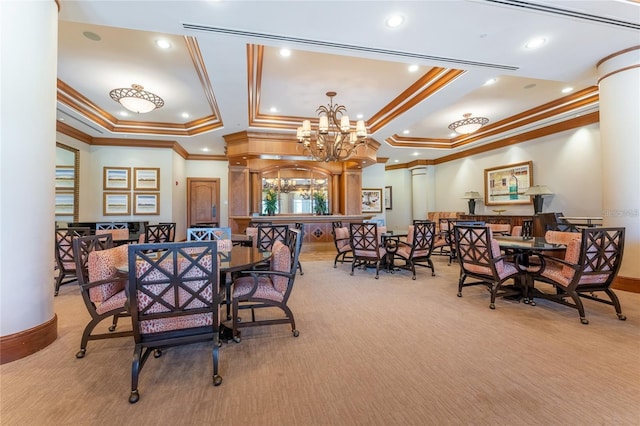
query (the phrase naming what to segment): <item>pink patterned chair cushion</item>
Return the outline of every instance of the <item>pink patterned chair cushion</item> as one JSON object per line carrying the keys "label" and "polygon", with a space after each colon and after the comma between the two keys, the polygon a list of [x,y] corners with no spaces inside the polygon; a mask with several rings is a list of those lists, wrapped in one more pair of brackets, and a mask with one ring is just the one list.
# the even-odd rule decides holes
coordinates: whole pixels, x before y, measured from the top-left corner
{"label": "pink patterned chair cushion", "polygon": [[[260,276],[258,279],[258,286],[255,293],[252,297],[257,298],[271,300],[278,302],[282,302],[284,294],[274,288],[272,281],[267,276]],[[233,294],[235,298],[241,299],[248,294],[249,294],[253,287],[254,283],[254,278],[249,276],[237,278],[234,282],[234,289]]]}
{"label": "pink patterned chair cushion", "polygon": [[488,225],[490,228],[492,232],[499,233],[510,233],[511,231],[511,225],[507,224],[498,224],[492,223]]}
{"label": "pink patterned chair cushion", "polygon": [[[276,241],[272,247],[271,270],[281,272],[291,272],[291,253],[288,247],[280,241]],[[288,285],[289,279],[283,276],[273,276],[273,287],[278,291],[282,293],[286,291]]]}
{"label": "pink patterned chair cushion", "polygon": [[[147,334],[211,325],[213,321],[212,313],[187,315],[158,319],[140,321],[140,333]],[[191,294],[183,289],[178,290],[178,306],[175,305],[174,295],[171,291],[162,296],[162,300],[169,306],[186,310],[200,308],[206,306],[201,300],[195,299],[189,301]],[[138,291],[136,296],[139,312],[158,313],[172,311],[168,307],[156,302],[145,293]],[[190,281],[184,284],[208,302],[213,302],[213,290],[211,285],[207,285],[207,279],[200,281]],[[153,284],[144,286],[145,290],[154,295],[159,295],[166,289],[168,284]],[[152,281],[168,278],[160,269],[155,268],[144,278]],[[136,267],[136,276],[140,277],[152,267],[148,262],[137,262]],[[209,254],[198,261],[204,270],[210,271],[212,267],[212,258]],[[190,268],[183,277],[191,278],[205,276],[204,272],[197,268]],[[186,259],[178,259],[178,270],[181,275],[193,262]],[[171,260],[166,260],[168,269],[172,269]],[[204,291],[198,291],[205,285]]]}
{"label": "pink patterned chair cushion", "polygon": [[380,259],[386,255],[386,249],[383,247],[378,247],[378,251],[372,250],[355,250],[355,255],[361,257],[367,257],[376,258],[379,254]]}
{"label": "pink patterned chair cushion", "polygon": [[[88,271],[89,281],[93,282],[117,277],[116,265],[127,264],[128,249],[128,245],[121,246],[105,250],[93,251],[88,255]],[[109,282],[89,289],[89,296],[91,301],[97,304],[104,302],[119,292],[124,290],[125,282]]]}
{"label": "pink patterned chair cushion", "polygon": [[349,238],[349,229],[346,227],[342,227],[340,228],[336,228],[335,231],[337,247],[340,252],[345,252],[351,250]]}
{"label": "pink patterned chair cushion", "polygon": [[[518,273],[516,266],[501,259],[495,265],[496,271],[501,280],[508,276]],[[491,267],[487,266],[465,263],[465,267],[468,271],[479,274],[488,275],[492,275]],[[497,240],[491,238],[491,253],[492,257],[497,257],[501,255],[499,244]]]}
{"label": "pink patterned chair cushion", "polygon": [[99,315],[116,309],[120,309],[124,308],[127,301],[127,297],[124,289],[107,299],[96,307],[96,313]]}
{"label": "pink patterned chair cushion", "polygon": [[[407,246],[408,245],[400,244],[396,253],[405,258],[409,258],[411,250],[411,247]],[[414,229],[414,225],[409,225],[408,232],[406,240],[407,244],[412,245],[413,243]],[[429,255],[429,250],[418,250],[414,252],[413,257],[421,257]]]}
{"label": "pink patterned chair cushion", "polygon": [[581,234],[572,232],[550,231],[545,232],[545,240],[550,243],[555,244],[561,244],[568,245],[572,240],[576,239],[581,240]]}
{"label": "pink patterned chair cushion", "polygon": [[247,236],[251,236],[253,241],[253,247],[257,247],[257,240],[258,228],[256,227],[247,227],[245,231],[245,233]]}
{"label": "pink patterned chair cushion", "polygon": [[414,229],[415,228],[414,225],[409,225],[406,241],[409,245],[412,245],[413,243]]}
{"label": "pink patterned chair cushion", "polygon": [[129,239],[129,229],[102,229],[100,230],[96,230],[95,234],[97,235],[104,234],[111,234],[114,241],[119,240],[125,240]]}
{"label": "pink patterned chair cushion", "polygon": [[512,236],[521,236],[522,234],[522,226],[518,225],[517,225],[512,228],[511,233]]}

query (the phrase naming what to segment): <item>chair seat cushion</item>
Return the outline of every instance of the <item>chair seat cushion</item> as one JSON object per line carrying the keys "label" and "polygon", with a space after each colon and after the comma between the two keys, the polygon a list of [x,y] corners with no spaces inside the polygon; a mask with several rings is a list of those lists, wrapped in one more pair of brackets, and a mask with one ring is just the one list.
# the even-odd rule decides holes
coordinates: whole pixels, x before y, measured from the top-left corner
{"label": "chair seat cushion", "polygon": [[[258,276],[258,286],[255,293],[253,294],[252,298],[257,298],[271,300],[279,302],[283,301],[283,293],[276,290],[270,278],[266,276]],[[254,285],[254,278],[250,276],[245,276],[235,279],[234,284],[233,297],[242,300],[244,296],[250,293]]]}
{"label": "chair seat cushion", "polygon": [[[571,282],[573,275],[567,277],[565,270],[568,267],[564,265],[560,266],[557,264],[551,264],[549,261],[541,275],[544,277],[563,287],[567,287]],[[586,284],[595,284],[604,283],[609,278],[609,274],[596,274],[592,275],[583,275],[577,285]]]}
{"label": "chair seat cushion", "polygon": [[386,255],[386,251],[384,247],[379,247],[377,253],[376,250],[356,250],[355,249],[354,254],[359,257],[365,257],[376,258],[380,257],[380,258]]}
{"label": "chair seat cushion", "polygon": [[97,314],[102,314],[110,311],[117,310],[124,310],[127,299],[126,293],[124,289],[114,295],[98,305],[97,304],[96,311]]}
{"label": "chair seat cushion", "polygon": [[140,321],[140,330],[141,334],[149,334],[177,330],[209,326],[213,324],[213,313],[204,313],[202,314],[195,314],[161,319],[147,320]]}
{"label": "chair seat cushion", "polygon": [[347,227],[343,227],[337,228],[335,230],[336,245],[339,251],[342,252],[351,250],[349,239],[349,231]]}
{"label": "chair seat cushion", "polygon": [[[92,251],[88,257],[88,269],[89,281],[93,282],[117,277],[116,265],[127,263],[128,249],[127,244],[113,248],[104,250]],[[98,286],[89,289],[90,300],[96,304],[104,302],[116,294],[124,289],[125,283],[122,281],[115,281]]]}

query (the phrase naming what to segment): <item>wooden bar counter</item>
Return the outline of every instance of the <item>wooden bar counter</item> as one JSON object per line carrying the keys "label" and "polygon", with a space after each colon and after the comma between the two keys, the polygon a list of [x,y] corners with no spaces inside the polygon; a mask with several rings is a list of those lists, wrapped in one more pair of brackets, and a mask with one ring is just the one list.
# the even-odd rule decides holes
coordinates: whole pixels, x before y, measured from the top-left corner
{"label": "wooden bar counter", "polygon": [[332,222],[339,221],[344,224],[352,222],[361,222],[372,218],[372,215],[275,215],[271,216],[230,216],[230,225],[234,233],[244,233],[246,228],[250,222],[259,223],[286,224],[292,226],[297,222],[304,224],[304,243],[329,243],[333,244],[332,229]]}

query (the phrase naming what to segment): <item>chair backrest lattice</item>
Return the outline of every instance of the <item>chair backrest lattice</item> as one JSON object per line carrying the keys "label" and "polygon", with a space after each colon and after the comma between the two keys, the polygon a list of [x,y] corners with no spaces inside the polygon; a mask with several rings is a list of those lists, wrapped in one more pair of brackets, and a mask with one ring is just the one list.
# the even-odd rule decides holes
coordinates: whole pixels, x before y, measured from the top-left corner
{"label": "chair backrest lattice", "polygon": [[286,242],[287,236],[287,232],[289,229],[289,225],[262,225],[262,224],[258,226],[257,232],[256,247],[262,250],[270,251],[275,241],[279,241]]}
{"label": "chair backrest lattice", "polygon": [[158,243],[173,242],[175,234],[175,223],[163,223],[155,225],[147,225],[145,229],[145,243]]}
{"label": "chair backrest lattice", "polygon": [[90,227],[69,227],[67,228],[57,228],[55,231],[55,248],[56,260],[60,268],[69,269],[75,269],[75,259],[73,251],[73,240],[78,237],[90,235]]}
{"label": "chair backrest lattice", "polygon": [[81,286],[89,282],[88,269],[88,260],[90,252],[109,249],[113,248],[113,239],[111,234],[107,233],[108,234],[98,234],[79,237],[75,238],[73,242],[73,247],[78,280],[78,284]]}
{"label": "chair backrest lattice", "polygon": [[106,223],[96,223],[96,231],[101,230],[123,229],[129,229],[128,223],[124,222],[110,222]]}
{"label": "chair backrest lattice", "polygon": [[582,230],[581,237],[581,246],[578,261],[579,268],[578,273],[582,276],[581,280],[585,281],[585,277],[591,276],[594,278],[599,278],[599,281],[610,285],[617,274],[621,265],[624,250],[625,228],[619,227],[617,228],[586,228]]}
{"label": "chair backrest lattice", "polygon": [[223,227],[221,228],[187,228],[187,241],[204,241],[231,240],[231,227]]}
{"label": "chair backrest lattice", "polygon": [[433,245],[435,237],[435,223],[430,221],[415,221],[413,225],[413,231],[411,239],[411,242],[413,253],[419,252],[421,253],[426,252],[430,253],[433,248]]}
{"label": "chair backrest lattice", "polygon": [[350,230],[351,246],[354,251],[372,251],[379,252],[379,241],[377,229],[378,228],[377,223],[350,223]]}
{"label": "chair backrest lattice", "polygon": [[454,228],[455,241],[457,248],[457,257],[463,269],[489,268],[494,275],[496,274],[495,266],[493,260],[494,254],[492,253],[491,232],[489,226],[464,226],[456,225]]}

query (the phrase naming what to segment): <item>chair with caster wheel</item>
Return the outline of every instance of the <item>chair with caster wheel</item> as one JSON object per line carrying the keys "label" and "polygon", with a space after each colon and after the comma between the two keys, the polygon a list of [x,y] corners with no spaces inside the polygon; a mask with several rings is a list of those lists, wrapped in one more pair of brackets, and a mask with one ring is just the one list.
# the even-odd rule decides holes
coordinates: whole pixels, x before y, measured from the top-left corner
{"label": "chair with caster wheel", "polygon": [[[127,244],[113,248],[112,234],[99,234],[74,238],[73,248],[79,286],[86,307],[91,319],[85,327],[81,340],[80,350],[76,354],[77,359],[85,357],[88,341],[111,338],[131,336],[132,330],[115,332],[119,318],[130,316],[126,306],[127,298],[125,293],[126,277],[117,274],[116,265],[127,263]],[[112,324],[109,328],[109,333],[94,334],[93,331],[98,324],[108,318],[112,318]]]}
{"label": "chair with caster wheel", "polygon": [[129,274],[128,291],[130,298],[130,307],[135,345],[132,364],[130,403],[136,403],[140,396],[138,385],[139,375],[151,353],[157,358],[161,357],[163,350],[169,347],[206,341],[211,343],[213,366],[213,386],[222,384],[222,378],[218,373],[219,345],[219,307],[222,297],[219,287],[219,261],[216,241],[191,241],[193,242],[138,244],[129,246],[128,263]]}
{"label": "chair with caster wheel", "polygon": [[55,251],[56,267],[58,271],[58,275],[55,280],[54,291],[54,296],[57,296],[61,285],[77,281],[77,275],[76,264],[73,251],[73,240],[78,237],[90,235],[90,227],[69,227],[67,228],[55,228]]}
{"label": "chair with caster wheel", "polygon": [[431,275],[435,276],[434,266],[431,257],[435,235],[435,223],[427,221],[415,221],[409,228],[406,241],[397,240],[397,249],[394,256],[404,261],[404,265],[398,266],[403,269],[409,269],[412,273],[412,279],[416,280],[416,273],[415,266],[421,266],[431,269]]}
{"label": "chair with caster wheel", "polygon": [[[279,240],[273,244],[269,270],[251,270],[243,271],[234,276],[234,283],[232,297],[232,315],[234,340],[239,343],[240,339],[238,329],[248,327],[281,324],[291,324],[292,335],[298,338],[299,332],[295,326],[295,321],[293,313],[288,305],[288,301],[295,281],[299,255],[302,243],[301,232],[296,229],[288,229],[286,238],[284,242]],[[275,307],[280,308],[286,316],[277,318],[270,317],[256,320],[255,311],[261,308],[271,308]],[[238,312],[242,309],[251,309],[251,321],[239,321]]]}
{"label": "chair with caster wheel", "polygon": [[[618,297],[610,287],[615,279],[621,265],[623,255],[625,236],[625,227],[612,228],[584,228],[581,233],[572,233],[575,237],[568,243],[564,259],[542,254],[543,267],[539,273],[534,276],[534,287],[536,281],[553,285],[556,291],[552,293],[537,291],[533,292],[534,297],[544,298],[577,309],[579,313],[580,321],[584,324],[588,324],[585,314],[582,298],[614,306],[618,319],[626,321],[626,316],[622,314],[621,307]],[[597,297],[594,292],[603,292],[608,296],[609,300]]]}

